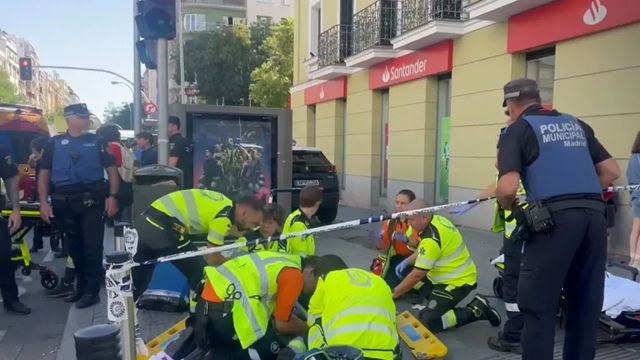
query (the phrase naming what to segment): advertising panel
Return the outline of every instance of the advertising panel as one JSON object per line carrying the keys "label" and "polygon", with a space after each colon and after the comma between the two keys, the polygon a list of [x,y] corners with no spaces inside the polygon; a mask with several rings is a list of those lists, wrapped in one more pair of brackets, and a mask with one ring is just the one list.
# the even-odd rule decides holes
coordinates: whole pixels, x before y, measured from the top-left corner
{"label": "advertising panel", "polygon": [[257,116],[237,116],[206,114],[199,114],[198,118],[193,120],[191,129],[193,134],[194,150],[194,187],[218,191],[233,199],[244,196],[252,195],[267,201],[271,187],[275,186],[277,133],[277,123],[276,118]]}

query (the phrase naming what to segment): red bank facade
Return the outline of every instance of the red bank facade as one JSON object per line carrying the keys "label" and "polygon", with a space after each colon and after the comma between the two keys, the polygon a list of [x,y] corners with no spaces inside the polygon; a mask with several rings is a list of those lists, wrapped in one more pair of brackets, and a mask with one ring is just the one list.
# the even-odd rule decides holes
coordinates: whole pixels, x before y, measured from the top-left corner
{"label": "red bank facade", "polygon": [[[495,179],[496,142],[499,129],[506,120],[501,106],[502,86],[511,79],[527,77],[538,80],[544,105],[578,116],[593,127],[599,139],[625,170],[632,142],[640,128],[640,0],[475,0],[405,0],[401,6],[389,9],[389,2],[365,0],[334,1],[296,0],[297,14],[294,84],[291,90],[294,137],[299,144],[319,147],[338,168],[343,186],[342,200],[347,206],[392,206],[396,192],[407,187],[430,202],[441,203],[472,198]],[[485,210],[474,211],[459,220],[462,224],[487,229],[491,224],[490,204]],[[628,198],[621,194],[619,239],[614,243],[623,248],[628,225]],[[429,16],[417,16],[416,9],[427,9]]]}

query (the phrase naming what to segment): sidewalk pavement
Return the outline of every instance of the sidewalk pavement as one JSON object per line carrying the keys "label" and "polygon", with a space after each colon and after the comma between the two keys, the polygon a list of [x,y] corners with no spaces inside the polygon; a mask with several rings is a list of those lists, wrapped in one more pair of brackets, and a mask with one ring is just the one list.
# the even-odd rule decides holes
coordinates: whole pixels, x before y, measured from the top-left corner
{"label": "sidewalk pavement", "polygon": [[[349,266],[368,269],[372,260],[377,253],[368,232],[379,228],[381,224],[367,224],[355,228],[320,234],[316,245],[319,255],[333,253],[342,257]],[[519,360],[519,356],[494,352],[486,346],[487,338],[496,334],[499,329],[491,327],[485,320],[439,334],[438,338],[446,344],[449,350],[448,359],[473,360]],[[500,236],[486,231],[465,228],[461,228],[466,243],[475,261],[479,275],[479,284],[475,292],[462,302],[462,307],[477,293],[489,296],[492,303],[506,320],[503,302],[493,296],[492,283],[498,272],[489,264],[490,260],[498,255],[502,240]],[[72,306],[69,313],[57,360],[76,359],[73,341],[73,333],[81,328],[95,324],[106,323],[106,296],[103,291],[101,295],[102,303],[89,309],[79,310]],[[184,314],[139,311],[139,317],[143,338],[150,340],[183,318]],[[636,345],[625,345],[605,345],[598,349],[597,360],[614,359],[640,359],[640,347]],[[381,209],[361,209],[341,206],[335,222],[364,218],[382,214]],[[561,359],[562,343],[562,331],[558,330],[556,338],[556,352],[555,359]],[[398,311],[408,310],[412,304],[400,301],[398,305]],[[403,343],[403,359],[413,359],[409,350]],[[113,249],[112,238],[105,242],[105,249]]]}

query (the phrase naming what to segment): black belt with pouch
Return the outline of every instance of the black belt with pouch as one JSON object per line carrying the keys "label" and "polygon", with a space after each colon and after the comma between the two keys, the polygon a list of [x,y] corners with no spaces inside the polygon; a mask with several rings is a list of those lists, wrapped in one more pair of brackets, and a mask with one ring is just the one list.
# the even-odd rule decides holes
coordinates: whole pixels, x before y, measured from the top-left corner
{"label": "black belt with pouch", "polygon": [[564,210],[573,209],[589,209],[597,211],[604,214],[606,207],[604,201],[595,199],[585,198],[587,199],[570,199],[547,202],[540,204],[533,204],[527,208],[522,210],[525,216],[526,223],[530,231],[537,233],[542,233],[550,231],[555,225],[553,218],[553,214]]}

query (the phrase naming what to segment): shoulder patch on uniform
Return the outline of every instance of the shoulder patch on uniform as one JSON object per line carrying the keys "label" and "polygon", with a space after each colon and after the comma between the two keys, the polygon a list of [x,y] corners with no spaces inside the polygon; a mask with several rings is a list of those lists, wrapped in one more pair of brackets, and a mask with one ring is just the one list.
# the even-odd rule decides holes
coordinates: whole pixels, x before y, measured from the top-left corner
{"label": "shoulder patch on uniform", "polygon": [[4,158],[5,163],[8,165],[12,165],[13,162],[12,159],[11,155],[6,155]]}

